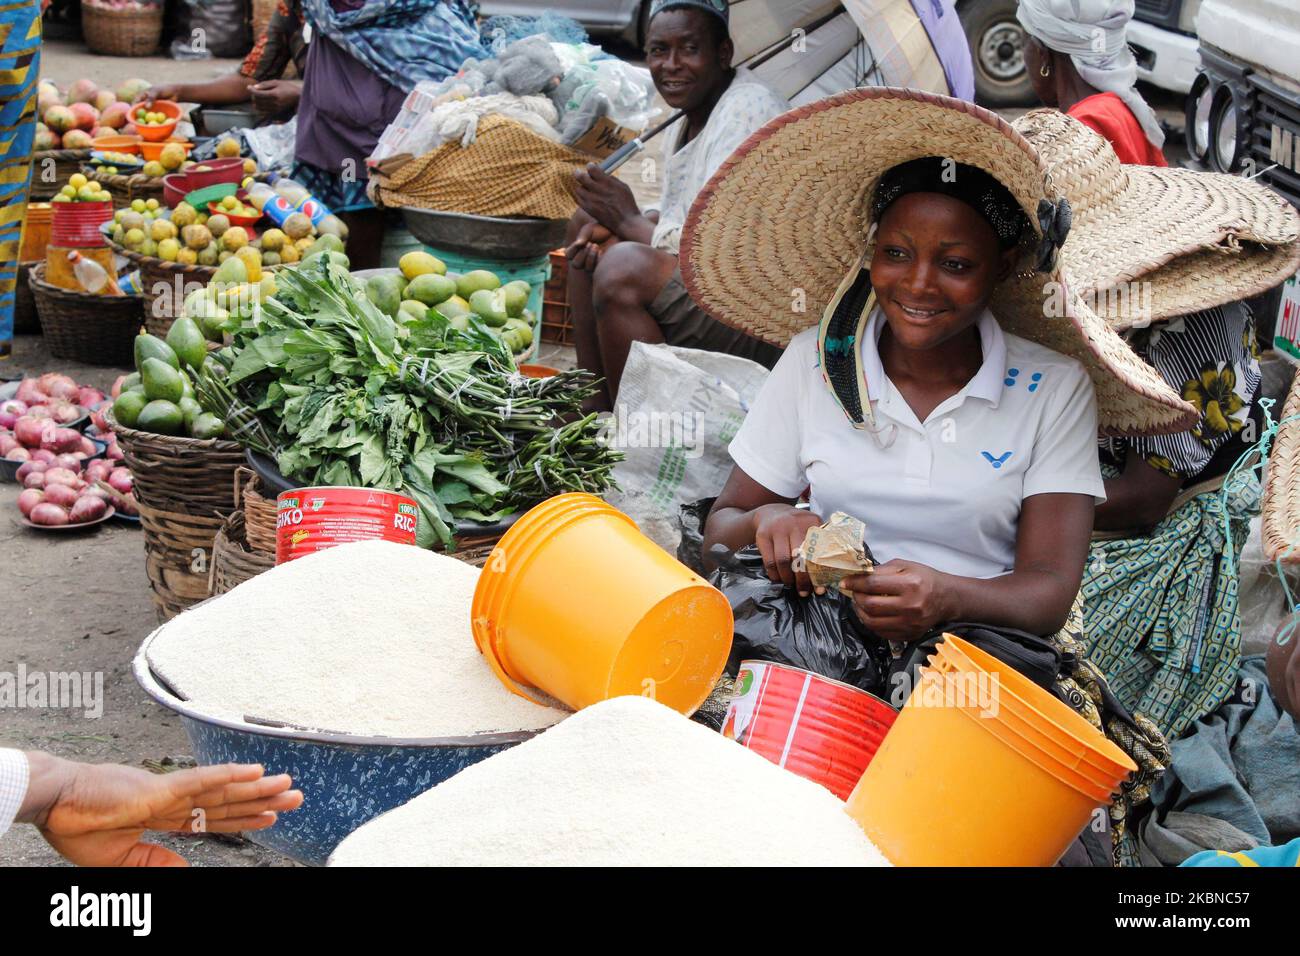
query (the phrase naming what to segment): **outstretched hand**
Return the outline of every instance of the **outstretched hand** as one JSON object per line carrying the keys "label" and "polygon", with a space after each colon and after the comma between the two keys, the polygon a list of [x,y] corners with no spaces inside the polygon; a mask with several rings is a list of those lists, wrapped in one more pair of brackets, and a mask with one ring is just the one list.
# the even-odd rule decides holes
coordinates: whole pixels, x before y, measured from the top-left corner
{"label": "outstretched hand", "polygon": [[48,843],[64,857],[81,866],[186,866],[186,861],[175,852],[142,839],[145,830],[223,833],[265,829],[276,822],[278,812],[294,810],[303,803],[302,792],[290,789],[292,781],[287,774],[265,777],[261,765],[232,764],[195,768],[162,775],[118,765],[69,764],[64,760],[63,781],[51,804],[32,820]]}

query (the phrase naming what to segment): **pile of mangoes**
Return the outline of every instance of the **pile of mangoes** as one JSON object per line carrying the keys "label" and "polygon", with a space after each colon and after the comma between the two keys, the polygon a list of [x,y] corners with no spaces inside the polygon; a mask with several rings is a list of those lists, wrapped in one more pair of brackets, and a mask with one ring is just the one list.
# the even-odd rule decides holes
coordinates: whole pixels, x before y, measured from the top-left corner
{"label": "pile of mangoes", "polygon": [[181,316],[173,323],[164,340],[145,332],[136,337],[134,345],[136,371],[125,379],[113,407],[113,418],[122,426],[158,434],[206,439],[223,437],[226,432],[226,423],[200,406],[196,398],[191,376],[197,374],[207,356],[206,339],[195,322]]}

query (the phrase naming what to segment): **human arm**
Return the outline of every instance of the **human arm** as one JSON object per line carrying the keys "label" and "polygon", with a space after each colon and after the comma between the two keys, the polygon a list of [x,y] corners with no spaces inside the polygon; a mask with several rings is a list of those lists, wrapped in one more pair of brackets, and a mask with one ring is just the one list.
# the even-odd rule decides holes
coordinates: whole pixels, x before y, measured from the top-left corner
{"label": "human arm", "polygon": [[579,206],[598,223],[619,239],[650,244],[654,233],[656,221],[643,214],[630,187],[615,176],[602,170],[597,163],[589,163],[586,167],[575,171],[575,197]]}
{"label": "human arm", "polygon": [[1159,470],[1136,454],[1129,454],[1123,471],[1118,477],[1105,479],[1106,501],[1097,507],[1094,527],[1100,531],[1146,530],[1152,527],[1165,517],[1182,485],[1182,479]]}
{"label": "human arm", "polygon": [[141,840],[145,830],[228,832],[264,829],[275,823],[277,812],[293,810],[302,804],[302,792],[292,789],[289,775],[264,776],[262,766],[229,764],[197,768],[160,775],[124,766],[75,763],[36,750],[26,754],[30,775],[28,789],[15,820],[33,824],[56,851],[77,865],[108,866],[184,866],[186,861],[173,851]]}
{"label": "human arm", "polygon": [[705,525],[704,550],[706,557],[712,546],[720,544],[730,552],[756,543],[762,556],[765,570],[772,581],[796,587],[802,597],[811,592],[811,583],[805,573],[796,574],[792,568],[792,556],[802,544],[808,529],[822,523],[822,518],[808,510],[796,508],[793,499],[782,497],[754,480],[738,466],[733,466],[732,472],[714,504]]}
{"label": "human arm", "polygon": [[177,102],[189,102],[207,106],[231,105],[248,101],[250,97],[249,91],[254,81],[241,73],[236,72],[222,76],[208,82],[193,84],[166,83],[151,87],[137,97],[137,102],[161,99]]}
{"label": "human arm", "polygon": [[249,90],[255,111],[262,116],[278,116],[296,111],[302,90],[302,81],[296,80],[273,79],[256,83]]}
{"label": "human arm", "polygon": [[1015,563],[1012,572],[990,579],[969,578],[941,572],[916,562],[893,560],[880,565],[871,573],[845,579],[844,588],[851,593],[857,615],[865,626],[886,640],[916,640],[938,625],[956,621],[974,621],[1013,628],[1045,636],[1063,627],[1080,586],[1092,527],[1093,497],[1081,494],[1039,494],[1024,500],[1018,528]]}

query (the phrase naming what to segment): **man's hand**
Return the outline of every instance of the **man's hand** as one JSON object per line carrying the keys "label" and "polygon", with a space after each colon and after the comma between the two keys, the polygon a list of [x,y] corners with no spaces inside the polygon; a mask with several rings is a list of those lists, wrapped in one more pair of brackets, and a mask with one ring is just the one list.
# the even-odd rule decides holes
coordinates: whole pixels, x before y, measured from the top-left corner
{"label": "man's hand", "polygon": [[851,576],[842,582],[842,589],[851,595],[855,611],[863,624],[883,639],[897,641],[917,641],[936,625],[957,619],[955,611],[950,605],[950,590],[945,583],[945,575],[927,566],[915,562],[892,560],[876,567],[871,573]]}
{"label": "man's hand", "polygon": [[252,86],[249,91],[255,111],[262,116],[273,116],[296,110],[301,95],[301,81],[279,79],[261,82]]}
{"label": "man's hand", "polygon": [[37,753],[28,754],[32,775],[32,791],[50,790],[54,796],[30,818],[53,849],[75,864],[97,866],[186,866],[186,861],[173,851],[141,840],[145,830],[229,832],[264,829],[275,823],[277,812],[294,810],[303,802],[302,792],[289,789],[292,782],[287,774],[264,778],[261,765],[230,764],[197,768],[161,775],[119,765],[97,765],[73,763]]}
{"label": "man's hand", "polygon": [[589,163],[586,168],[575,171],[576,188],[575,197],[579,206],[598,223],[620,238],[637,238],[626,234],[627,227],[635,220],[643,218],[633,193],[628,185],[616,177],[603,171],[597,163]]}
{"label": "man's hand", "polygon": [[802,598],[813,592],[811,580],[805,572],[796,573],[792,567],[792,557],[802,545],[809,529],[823,523],[823,519],[810,511],[785,504],[772,504],[759,507],[752,512],[756,544],[762,556],[765,569],[771,581],[795,587]]}
{"label": "man's hand", "polygon": [[579,230],[574,241],[566,250],[566,259],[570,267],[594,273],[599,261],[600,255],[619,241],[610,230],[593,220],[584,224]]}

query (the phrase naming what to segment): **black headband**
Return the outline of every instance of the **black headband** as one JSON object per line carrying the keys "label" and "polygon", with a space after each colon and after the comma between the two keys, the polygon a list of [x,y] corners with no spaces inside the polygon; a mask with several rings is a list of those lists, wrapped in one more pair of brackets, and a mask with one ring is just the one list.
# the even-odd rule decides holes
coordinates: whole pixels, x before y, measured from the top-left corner
{"label": "black headband", "polygon": [[936,156],[912,160],[891,168],[882,175],[871,202],[872,221],[878,223],[890,206],[905,195],[924,192],[941,194],[959,200],[972,208],[986,220],[997,236],[1000,247],[1005,250],[1017,246],[1028,222],[1023,210],[1007,188],[993,176],[978,167]]}

